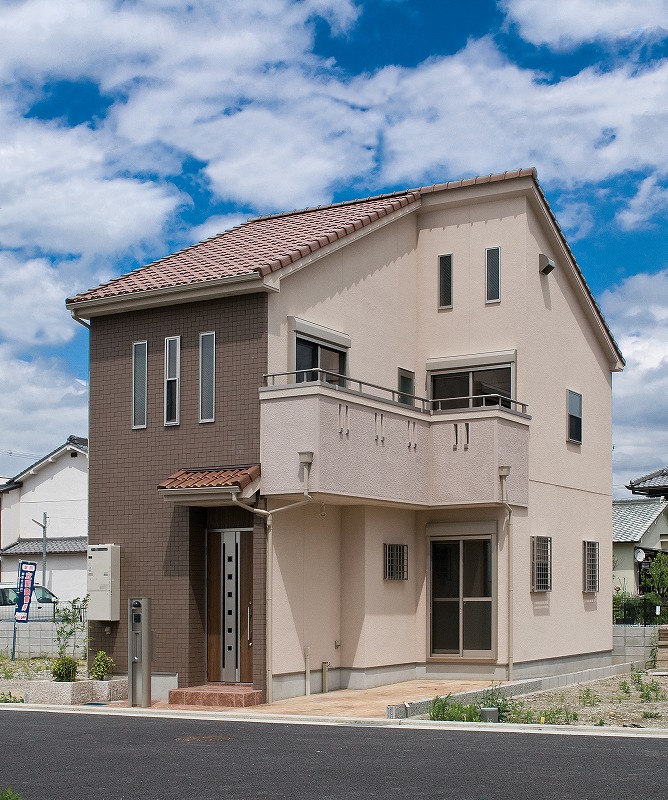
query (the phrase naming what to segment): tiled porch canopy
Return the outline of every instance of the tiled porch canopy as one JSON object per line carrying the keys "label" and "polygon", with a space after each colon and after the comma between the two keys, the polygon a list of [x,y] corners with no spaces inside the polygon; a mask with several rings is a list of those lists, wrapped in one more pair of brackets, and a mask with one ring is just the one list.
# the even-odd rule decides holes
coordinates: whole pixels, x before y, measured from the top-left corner
{"label": "tiled porch canopy", "polygon": [[260,464],[236,466],[191,468],[179,469],[158,486],[158,492],[166,501],[181,505],[198,505],[205,506],[228,505],[232,503],[232,495],[236,494],[240,498],[248,499],[258,490],[260,477]]}

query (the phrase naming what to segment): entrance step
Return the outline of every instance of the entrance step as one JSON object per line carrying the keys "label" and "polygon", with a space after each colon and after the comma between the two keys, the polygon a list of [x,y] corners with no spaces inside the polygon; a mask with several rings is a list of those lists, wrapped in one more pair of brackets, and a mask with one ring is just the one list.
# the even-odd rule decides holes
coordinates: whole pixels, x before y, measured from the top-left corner
{"label": "entrance step", "polygon": [[254,689],[251,684],[228,684],[214,683],[198,686],[169,690],[169,705],[199,706],[210,706],[232,708],[244,708],[262,704],[262,691]]}

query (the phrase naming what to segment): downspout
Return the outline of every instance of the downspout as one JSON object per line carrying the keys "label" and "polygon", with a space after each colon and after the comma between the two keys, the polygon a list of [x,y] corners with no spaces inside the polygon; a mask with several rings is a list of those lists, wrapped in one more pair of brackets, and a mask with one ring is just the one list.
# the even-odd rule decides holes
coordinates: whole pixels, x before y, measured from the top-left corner
{"label": "downspout", "polygon": [[265,574],[266,588],[266,623],[265,628],[266,648],[265,653],[266,667],[265,671],[266,701],[269,704],[273,702],[273,580],[273,515],[277,513],[311,503],[313,499],[308,492],[310,472],[313,456],[313,452],[299,452],[300,462],[304,468],[304,488],[303,493],[304,499],[291,504],[269,511],[257,508],[239,500],[236,492],[232,494],[232,503],[265,519],[266,523],[266,570]]}
{"label": "downspout", "polygon": [[513,633],[514,613],[513,604],[514,600],[513,581],[513,564],[512,549],[513,535],[512,508],[508,503],[506,481],[511,469],[509,466],[499,466],[499,476],[501,484],[501,502],[506,512],[504,526],[507,538],[507,602],[508,608],[507,613],[508,617],[507,626],[507,679],[509,683],[513,680]]}
{"label": "downspout", "polygon": [[74,321],[78,322],[80,324],[90,330],[91,327],[90,324],[85,322],[82,318],[77,315],[76,311],[72,310],[70,311],[71,315]]}

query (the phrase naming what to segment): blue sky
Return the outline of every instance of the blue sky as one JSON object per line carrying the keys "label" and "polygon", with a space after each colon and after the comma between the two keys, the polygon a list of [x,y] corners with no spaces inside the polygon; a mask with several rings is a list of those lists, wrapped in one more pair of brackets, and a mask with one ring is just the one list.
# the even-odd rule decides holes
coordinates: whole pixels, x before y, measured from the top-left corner
{"label": "blue sky", "polygon": [[615,378],[614,483],[616,493],[631,478],[668,464],[668,269],[666,223],[668,212],[668,0],[474,0],[468,3],[425,0],[163,0],[0,0],[0,371],[0,475],[14,475],[40,455],[87,428],[87,333],[65,312],[64,298],[256,215],[532,165],[626,357],[627,370]]}

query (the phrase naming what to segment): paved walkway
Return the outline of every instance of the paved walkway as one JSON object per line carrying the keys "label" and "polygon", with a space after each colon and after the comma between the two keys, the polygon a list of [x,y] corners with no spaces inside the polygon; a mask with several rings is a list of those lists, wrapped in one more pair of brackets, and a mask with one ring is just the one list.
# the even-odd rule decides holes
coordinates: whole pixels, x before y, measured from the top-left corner
{"label": "paved walkway", "polygon": [[[273,714],[311,716],[329,716],[343,718],[353,718],[386,719],[386,706],[464,692],[489,688],[492,683],[488,680],[483,681],[465,680],[413,680],[374,688],[357,690],[351,689],[335,690],[328,693],[297,697],[252,707],[242,708],[224,708],[209,706],[191,706],[173,705],[160,700],[151,705],[156,709],[207,711],[221,714],[268,715]],[[127,703],[112,703],[121,707]]]}

